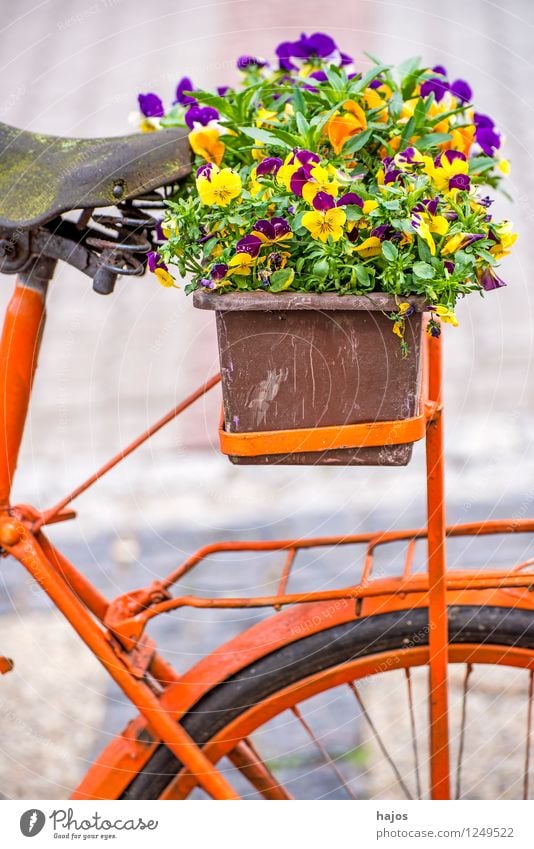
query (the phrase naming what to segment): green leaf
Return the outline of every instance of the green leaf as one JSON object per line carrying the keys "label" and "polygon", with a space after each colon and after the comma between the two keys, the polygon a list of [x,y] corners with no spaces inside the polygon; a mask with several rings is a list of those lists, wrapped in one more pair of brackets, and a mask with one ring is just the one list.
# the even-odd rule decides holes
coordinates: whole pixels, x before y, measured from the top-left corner
{"label": "green leaf", "polygon": [[403,62],[398,65],[398,71],[400,76],[402,80],[420,68],[422,60],[421,56],[415,56],[409,58]]}
{"label": "green leaf", "polygon": [[371,82],[376,79],[379,75],[385,71],[389,71],[390,67],[389,65],[382,64],[378,64],[374,66],[358,80],[356,79],[352,81],[349,90],[350,95],[356,94],[366,89]]}
{"label": "green leaf", "polygon": [[343,154],[348,153],[355,153],[366,145],[373,133],[373,128],[364,131],[358,134],[348,141],[343,147]]}
{"label": "green leaf", "polygon": [[235,110],[233,105],[229,100],[209,92],[201,91],[195,91],[194,94],[195,99],[201,103],[212,107],[218,110],[223,115],[231,119],[235,118]]}
{"label": "green leaf", "polygon": [[354,271],[357,279],[360,284],[364,286],[369,286],[371,282],[368,270],[365,265],[358,264],[354,266]]}
{"label": "green leaf", "polygon": [[385,259],[390,262],[397,260],[398,256],[398,250],[394,243],[390,241],[384,241],[382,244],[382,253]]}
{"label": "green leaf", "polygon": [[299,133],[305,138],[306,138],[309,131],[310,127],[309,123],[304,116],[304,115],[299,112],[296,112],[296,122]]}
{"label": "green leaf", "polygon": [[296,274],[293,269],[285,268],[286,269],[281,269],[273,273],[270,279],[270,292],[280,292],[288,288],[292,283]]}
{"label": "green leaf", "polygon": [[203,248],[203,258],[209,257],[218,240],[217,236],[216,236],[209,239],[204,243]]}
{"label": "green leaf", "polygon": [[425,150],[429,148],[450,140],[452,138],[451,134],[447,133],[432,133],[422,136],[417,142],[417,148],[420,150]]}
{"label": "green leaf", "polygon": [[238,127],[239,132],[240,132],[256,141],[276,147],[293,148],[298,142],[299,140],[289,134],[291,141],[289,142],[281,138],[280,139],[281,132],[268,131],[260,128],[242,127]]}
{"label": "green leaf", "polygon": [[412,269],[415,276],[421,279],[430,280],[435,277],[435,272],[432,266],[428,263],[423,261],[418,261],[420,262],[415,262]]}

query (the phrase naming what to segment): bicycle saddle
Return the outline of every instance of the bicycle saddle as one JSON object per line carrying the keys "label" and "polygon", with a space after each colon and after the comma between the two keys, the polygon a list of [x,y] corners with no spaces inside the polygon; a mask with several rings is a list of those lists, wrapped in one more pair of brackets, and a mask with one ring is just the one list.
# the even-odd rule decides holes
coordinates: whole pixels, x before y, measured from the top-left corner
{"label": "bicycle saddle", "polygon": [[67,138],[28,132],[0,122],[0,227],[11,229],[28,229],[44,224],[65,211],[111,206],[186,177],[191,169],[191,155],[185,129],[170,128],[151,133],[140,133],[119,137],[91,139]]}

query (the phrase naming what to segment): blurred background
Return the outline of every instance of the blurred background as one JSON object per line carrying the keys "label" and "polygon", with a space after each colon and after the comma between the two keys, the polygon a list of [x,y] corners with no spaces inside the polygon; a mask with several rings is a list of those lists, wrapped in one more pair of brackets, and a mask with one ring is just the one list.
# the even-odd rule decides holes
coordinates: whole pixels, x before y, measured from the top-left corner
{"label": "blurred background", "polygon": [[[154,91],[170,104],[178,78],[187,73],[200,88],[236,82],[236,56],[246,53],[272,59],[276,43],[316,31],[327,31],[362,70],[369,66],[364,50],[392,63],[420,54],[427,65],[444,64],[451,77],[470,81],[477,110],[491,115],[504,136],[512,170],[507,186],[514,203],[499,197],[498,213],[513,220],[519,233],[517,248],[500,269],[509,287],[458,305],[459,329],[446,329],[446,426],[449,517],[456,522],[501,515],[524,517],[534,511],[533,394],[533,301],[529,271],[534,252],[533,85],[534,5],[528,0],[447,0],[340,0],[332,7],[321,0],[204,2],[162,0],[152,5],[137,0],[0,0],[2,44],[0,87],[0,120],[31,131],[85,137],[129,133],[138,92]],[[216,389],[78,501],[79,517],[50,534],[76,563],[111,595],[165,573],[199,545],[218,538],[280,537],[354,532],[366,528],[416,526],[424,520],[424,449],[419,445],[407,469],[235,468],[218,453],[216,434],[220,397]],[[218,369],[213,314],[195,310],[182,291],[164,290],[151,277],[122,279],[108,299],[93,294],[89,279],[61,265],[50,289],[47,325],[14,498],[41,508],[48,506]],[[12,562],[1,563],[0,652],[15,658],[15,671],[0,682],[0,793],[9,798],[65,798],[112,731],[120,730],[130,713],[86,650],[78,644],[44,598]],[[163,624],[158,634],[168,654],[182,669],[244,624],[184,614]],[[258,567],[242,560],[191,579],[188,589],[252,588],[272,579],[274,565],[269,561]],[[525,559],[527,542],[519,537],[504,544],[491,542],[452,552],[453,566]],[[317,587],[350,582],[345,565],[332,553],[307,564],[306,580]],[[0,305],[7,304],[13,280],[1,279]],[[373,775],[372,757],[361,774]]]}

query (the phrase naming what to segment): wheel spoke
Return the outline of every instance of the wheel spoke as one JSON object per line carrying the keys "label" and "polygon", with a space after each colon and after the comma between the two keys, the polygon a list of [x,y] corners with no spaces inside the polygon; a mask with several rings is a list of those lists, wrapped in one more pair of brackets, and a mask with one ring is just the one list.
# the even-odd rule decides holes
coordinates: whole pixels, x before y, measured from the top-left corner
{"label": "wheel spoke", "polygon": [[413,797],[402,777],[398,768],[388,750],[374,723],[371,718],[368,711],[354,682],[348,682],[349,687],[353,693],[357,700],[361,710],[382,753],[390,765],[401,788],[408,799],[412,800]]}
{"label": "wheel spoke", "polygon": [[470,678],[473,668],[471,664],[467,664],[463,683],[462,702],[460,728],[459,745],[458,750],[456,774],[456,782],[455,797],[457,800],[461,798],[461,778],[463,762],[463,758],[465,745],[465,733],[467,717],[467,697],[469,689]]}
{"label": "wheel spoke", "polygon": [[412,748],[414,760],[414,765],[416,784],[417,799],[422,799],[422,788],[420,774],[419,757],[414,710],[412,684],[410,668],[408,666],[405,670],[405,676],[407,687],[409,707],[412,744]]}
{"label": "wheel spoke", "polygon": [[228,756],[229,760],[264,798],[271,800],[289,800],[293,798],[279,782],[267,766],[261,756],[257,751],[250,740],[246,739],[239,742],[235,748]]}
{"label": "wheel spoke", "polygon": [[523,799],[528,801],[529,795],[529,783],[530,757],[532,726],[533,705],[534,697],[534,670],[531,670],[529,677],[529,690],[528,697],[527,720],[526,740],[523,791]]}
{"label": "wheel spoke", "polygon": [[295,704],[291,710],[321,754],[325,762],[332,770],[340,781],[345,790],[350,797],[356,800],[357,798],[352,789],[347,783],[343,775],[339,769],[335,761],[321,742],[314,733],[310,726],[304,718],[299,708]]}

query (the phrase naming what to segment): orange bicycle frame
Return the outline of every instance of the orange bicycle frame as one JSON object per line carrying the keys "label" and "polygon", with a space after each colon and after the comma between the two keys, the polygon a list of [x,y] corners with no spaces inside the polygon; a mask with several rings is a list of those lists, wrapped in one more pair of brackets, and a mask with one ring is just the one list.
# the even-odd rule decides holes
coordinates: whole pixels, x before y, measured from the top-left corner
{"label": "orange bicycle frame", "polygon": [[[205,752],[189,736],[178,720],[188,696],[175,671],[157,653],[155,643],[145,635],[145,625],[156,615],[186,605],[201,607],[291,607],[287,616],[299,623],[300,610],[341,600],[356,602],[356,615],[369,615],[378,599],[383,609],[399,610],[408,597],[413,605],[429,606],[429,682],[431,794],[434,799],[450,798],[447,670],[449,657],[446,605],[471,593],[501,592],[504,588],[524,589],[532,584],[532,577],[519,569],[512,573],[446,573],[445,535],[499,533],[534,529],[534,521],[490,522],[446,528],[444,494],[441,338],[427,338],[422,411],[423,426],[414,437],[426,436],[428,525],[423,529],[310,540],[284,540],[276,542],[218,543],[200,550],[160,582],[109,601],[47,540],[42,527],[74,517],[70,502],[218,383],[219,375],[207,381],[57,504],[41,512],[26,505],[11,505],[10,495],[27,414],[45,321],[46,288],[55,266],[50,260],[39,260],[17,282],[6,313],[0,344],[0,546],[28,570],[140,713],[140,719],[150,730],[152,740],[166,745],[201,786],[215,799],[235,799],[236,793]],[[171,598],[169,590],[178,579],[212,553],[226,550],[278,550],[287,554],[277,595],[270,597],[227,599]],[[317,593],[288,594],[285,589],[296,553],[304,547],[327,545],[367,544],[367,557],[362,580],[357,586]],[[398,540],[414,541],[427,538],[428,575],[410,575],[408,567],[402,578],[370,581],[373,551],[379,545]],[[103,760],[94,769],[84,788],[104,787],[112,799],[121,789],[113,765]],[[227,654],[223,660],[216,656],[206,659],[206,680],[231,672],[233,660]],[[283,643],[291,642],[290,629],[282,627],[283,613],[269,631]],[[254,658],[262,639],[236,655],[243,663]],[[133,740],[133,752],[140,764],[147,755]],[[354,616],[352,607],[339,613],[340,618]],[[88,789],[81,789],[78,798],[90,795]],[[246,762],[246,750],[238,754]]]}

